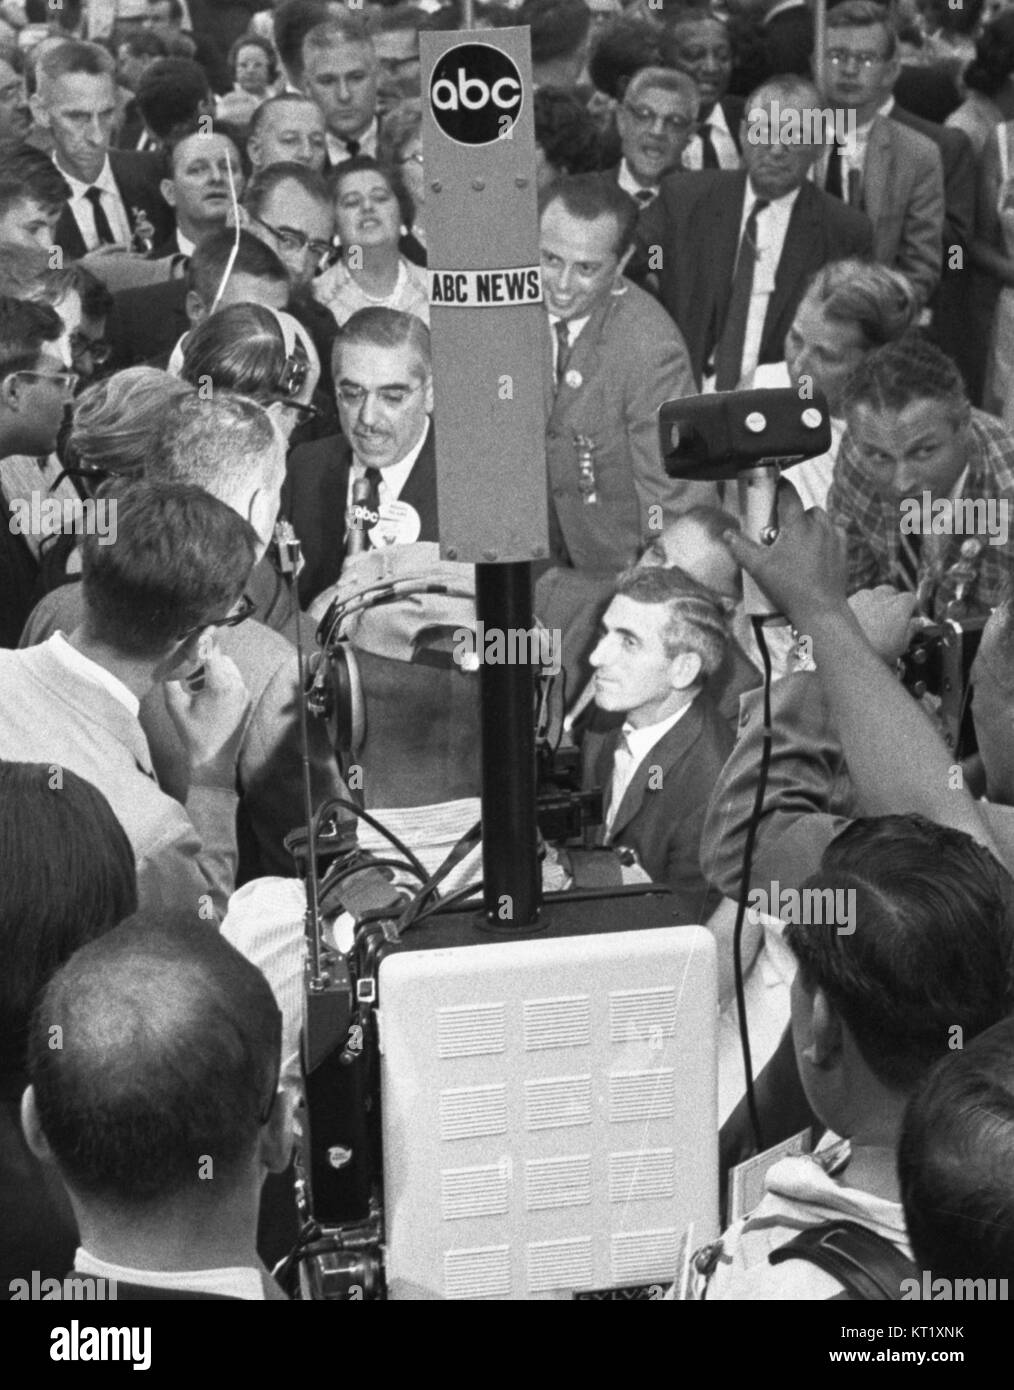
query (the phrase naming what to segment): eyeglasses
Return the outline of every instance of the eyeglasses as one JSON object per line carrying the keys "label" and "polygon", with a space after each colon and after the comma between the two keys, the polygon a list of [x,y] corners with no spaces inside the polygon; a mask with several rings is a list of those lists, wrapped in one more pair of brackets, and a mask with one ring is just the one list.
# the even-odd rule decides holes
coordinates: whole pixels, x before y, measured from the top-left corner
{"label": "eyeglasses", "polygon": [[76,332],[70,335],[70,343],[72,358],[76,360],[86,355],[90,356],[95,366],[104,366],[110,359],[114,350],[111,344],[103,340],[92,340],[82,333]]}
{"label": "eyeglasses", "polygon": [[383,387],[374,392],[369,391],[361,387],[344,384],[336,385],[336,393],[340,403],[350,408],[361,406],[370,395],[376,395],[382,405],[392,408],[398,408],[425,386],[425,381],[412,388]]}
{"label": "eyeglasses", "polygon": [[70,396],[74,393],[80,380],[79,374],[74,372],[66,372],[52,373],[39,370],[25,369],[9,374],[14,377],[24,377],[47,381],[57,384]]}
{"label": "eyeglasses", "polygon": [[331,255],[333,248],[332,242],[311,239],[301,232],[295,229],[275,226],[264,220],[251,214],[251,219],[272,233],[286,250],[297,252],[304,252],[308,250],[319,260],[323,260],[325,256]]}
{"label": "eyeglasses", "polygon": [[230,628],[240,625],[252,615],[256,608],[256,603],[250,596],[244,593],[241,598],[235,611],[229,614],[219,617],[208,618],[182,634],[177,640],[183,642],[210,627],[221,628]]}
{"label": "eyeglasses", "polygon": [[281,404],[284,408],[294,413],[298,425],[304,425],[313,420],[321,418],[323,412],[317,407],[309,403],[301,403],[282,397],[284,398],[275,398],[275,402],[268,402]]}
{"label": "eyeglasses", "polygon": [[871,70],[874,66],[888,61],[885,56],[868,52],[860,53],[854,53],[849,50],[834,49],[827,52],[827,60],[832,66],[839,67],[850,66],[854,64],[860,69]]}
{"label": "eyeglasses", "polygon": [[652,108],[624,102],[622,107],[639,127],[653,128],[659,121],[666,133],[672,135],[680,135],[688,132],[694,128],[695,121],[687,116],[663,115]]}

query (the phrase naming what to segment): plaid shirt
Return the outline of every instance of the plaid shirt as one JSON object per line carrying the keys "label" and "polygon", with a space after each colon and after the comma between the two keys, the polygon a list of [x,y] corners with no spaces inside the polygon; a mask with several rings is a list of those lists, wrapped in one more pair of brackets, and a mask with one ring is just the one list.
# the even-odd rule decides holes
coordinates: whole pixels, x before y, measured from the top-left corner
{"label": "plaid shirt", "polygon": [[[900,527],[901,513],[897,502],[882,498],[865,472],[859,450],[847,430],[838,452],[827,508],[831,520],[847,534],[849,593],[884,583],[907,587],[899,578]],[[997,519],[1014,517],[1014,441],[997,418],[973,408],[971,423],[971,445],[966,461],[968,470],[961,491],[962,499],[998,499]],[[1002,597],[1014,573],[1014,540],[995,544],[988,541],[978,560],[978,579],[973,598],[978,604],[993,607]],[[932,567],[939,574],[957,561],[965,534],[933,536]],[[924,538],[919,573],[921,581],[928,566],[926,542]]]}

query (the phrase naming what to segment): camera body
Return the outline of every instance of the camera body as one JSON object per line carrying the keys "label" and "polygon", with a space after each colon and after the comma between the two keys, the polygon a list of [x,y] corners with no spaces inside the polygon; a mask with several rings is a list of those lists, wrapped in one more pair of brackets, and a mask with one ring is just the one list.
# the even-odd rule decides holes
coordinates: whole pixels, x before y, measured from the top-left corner
{"label": "camera body", "polygon": [[937,713],[945,739],[959,759],[976,752],[974,728],[966,696],[970,672],[988,615],[982,615],[928,625],[916,632],[899,662],[902,682],[918,699],[928,695],[939,702]]}

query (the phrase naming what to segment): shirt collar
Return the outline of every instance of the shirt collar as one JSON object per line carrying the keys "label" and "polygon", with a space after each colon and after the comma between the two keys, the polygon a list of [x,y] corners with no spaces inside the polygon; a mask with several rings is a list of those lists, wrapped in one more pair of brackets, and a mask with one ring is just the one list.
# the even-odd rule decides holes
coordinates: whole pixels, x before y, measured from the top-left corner
{"label": "shirt collar", "polygon": [[[407,479],[425,444],[429,433],[430,425],[429,417],[427,417],[427,425],[419,440],[401,460],[380,470],[382,480],[387,486],[389,495],[398,496]],[[354,455],[353,476],[361,476],[369,465]]]}
{"label": "shirt collar", "polygon": [[620,188],[636,198],[638,192],[647,191],[657,194],[659,190],[659,184],[644,185],[637,180],[630,168],[625,156],[621,159],[617,180]]}
{"label": "shirt collar", "polygon": [[625,720],[621,730],[632,753],[636,756],[643,756],[661,740],[683,717],[691,707],[696,695],[674,714],[663,720],[656,723],[636,728]]}
{"label": "shirt collar", "polygon": [[196,249],[196,243],[189,238],[177,227],[176,232],[179,253],[186,257],[192,257]]}
{"label": "shirt collar", "polygon": [[89,188],[96,187],[119,196],[119,191],[114,180],[108,154],[98,176],[92,182],[83,182],[60,165],[55,152],[52,160],[71,189],[72,199],[82,198]]}
{"label": "shirt collar", "polygon": [[79,1246],[75,1256],[74,1267],[76,1272],[132,1285],[230,1296],[248,1301],[265,1301],[265,1288],[261,1272],[253,1267],[227,1267],[186,1271],[153,1271],[118,1265],[94,1256]]}
{"label": "shirt collar", "polygon": [[[791,210],[801,190],[797,187],[779,198],[768,200],[768,208]],[[746,183],[746,199],[743,210],[751,209],[756,202],[760,200],[760,196],[755,191],[748,177]]]}
{"label": "shirt collar", "polygon": [[[326,140],[329,160],[332,166],[350,158],[346,142],[328,130],[326,134]],[[376,116],[371,123],[356,137],[349,137],[358,140],[360,154],[375,154],[378,129],[378,122]]]}
{"label": "shirt collar", "polygon": [[108,670],[81,653],[68,642],[61,631],[57,631],[48,640],[46,644],[52,656],[78,678],[102,687],[127,709],[135,719],[139,716],[140,702],[131,690]]}

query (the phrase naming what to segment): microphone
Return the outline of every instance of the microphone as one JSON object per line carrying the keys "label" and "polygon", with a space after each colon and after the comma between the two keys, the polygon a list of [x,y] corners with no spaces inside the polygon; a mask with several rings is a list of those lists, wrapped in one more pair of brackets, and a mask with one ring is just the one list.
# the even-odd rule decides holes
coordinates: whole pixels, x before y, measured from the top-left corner
{"label": "microphone", "polygon": [[368,477],[369,469],[363,475],[353,480],[346,546],[346,555],[356,555],[367,549],[368,539],[367,531],[379,520],[377,491],[372,480]]}

